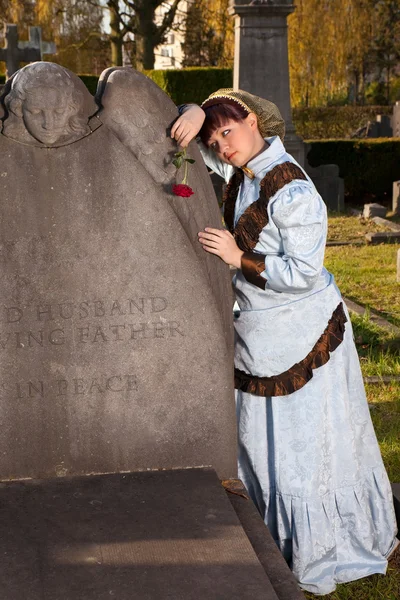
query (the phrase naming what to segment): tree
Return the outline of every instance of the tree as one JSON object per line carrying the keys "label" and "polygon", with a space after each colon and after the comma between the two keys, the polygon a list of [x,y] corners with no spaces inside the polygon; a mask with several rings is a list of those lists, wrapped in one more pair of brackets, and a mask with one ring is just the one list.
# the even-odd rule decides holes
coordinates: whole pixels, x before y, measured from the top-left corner
{"label": "tree", "polygon": [[338,39],[337,23],[337,4],[343,0],[298,0],[295,11],[289,18],[289,61],[292,102],[293,106],[310,106],[324,104],[342,90],[343,82],[346,78],[344,52]]}
{"label": "tree", "polygon": [[353,102],[365,102],[365,83],[374,70],[376,62],[373,50],[377,24],[376,5],[382,0],[299,0],[296,11],[289,17],[289,58],[293,105],[322,105],[339,98],[346,99],[349,95]]}
{"label": "tree", "polygon": [[377,0],[375,8],[375,12],[377,28],[374,44],[374,52],[379,73],[379,77],[384,79],[387,105],[390,101],[390,93],[391,79],[394,71],[400,60],[400,4],[399,0]]}
{"label": "tree", "polygon": [[233,60],[233,18],[228,14],[229,0],[194,0],[188,7],[185,23],[185,39],[182,45],[184,56],[183,66],[232,66]]}
{"label": "tree", "polygon": [[[136,43],[136,67],[140,70],[154,68],[155,54],[155,48],[165,41],[166,35],[171,28],[179,5],[182,0],[171,0],[167,3],[163,0],[107,0],[106,4],[110,14],[110,24],[111,32],[110,37],[112,53],[112,65],[122,65],[122,47],[125,36],[129,33],[134,35]],[[162,6],[164,10],[163,18],[159,24],[156,23],[156,9]]]}

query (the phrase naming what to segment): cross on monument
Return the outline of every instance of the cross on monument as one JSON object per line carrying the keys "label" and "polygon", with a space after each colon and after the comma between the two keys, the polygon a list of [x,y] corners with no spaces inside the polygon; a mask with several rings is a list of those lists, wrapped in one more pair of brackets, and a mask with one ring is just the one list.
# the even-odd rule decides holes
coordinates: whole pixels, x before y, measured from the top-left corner
{"label": "cross on monument", "polygon": [[42,54],[53,54],[57,51],[54,42],[43,42],[41,38],[41,27],[29,27],[29,41],[22,42],[18,40],[18,34],[17,25],[11,24],[7,24],[5,28],[5,35],[6,43],[4,48],[0,49],[0,61],[6,62],[7,72],[7,78],[11,77],[19,68],[20,61],[26,63],[38,61],[42,60]]}

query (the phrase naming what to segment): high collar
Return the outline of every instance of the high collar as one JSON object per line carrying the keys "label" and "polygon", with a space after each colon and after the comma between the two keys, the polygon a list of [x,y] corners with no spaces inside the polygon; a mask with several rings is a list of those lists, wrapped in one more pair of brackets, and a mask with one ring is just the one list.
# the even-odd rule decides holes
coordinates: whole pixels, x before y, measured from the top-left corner
{"label": "high collar", "polygon": [[[278,159],[286,153],[285,149],[278,135],[264,139],[268,144],[267,148],[254,158],[249,161],[246,166],[246,170],[243,169],[244,175],[250,179],[258,178],[256,179],[262,179],[265,173],[271,165]],[[247,169],[251,172],[246,173]],[[253,178],[251,175],[252,172]]]}

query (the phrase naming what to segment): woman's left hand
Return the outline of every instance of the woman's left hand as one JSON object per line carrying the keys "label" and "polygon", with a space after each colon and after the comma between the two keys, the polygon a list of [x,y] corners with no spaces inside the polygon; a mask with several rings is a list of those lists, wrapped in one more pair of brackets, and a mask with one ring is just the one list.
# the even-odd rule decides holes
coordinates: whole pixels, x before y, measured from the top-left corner
{"label": "woman's left hand", "polygon": [[220,257],[224,262],[237,268],[241,268],[241,258],[243,253],[237,245],[234,238],[230,232],[224,229],[205,228],[205,230],[198,233],[199,242],[201,243],[204,250]]}

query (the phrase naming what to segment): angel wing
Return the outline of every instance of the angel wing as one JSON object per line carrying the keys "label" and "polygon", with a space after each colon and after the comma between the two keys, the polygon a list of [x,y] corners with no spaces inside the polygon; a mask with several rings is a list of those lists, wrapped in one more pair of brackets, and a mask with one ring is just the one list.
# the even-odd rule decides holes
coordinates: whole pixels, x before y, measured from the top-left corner
{"label": "angel wing", "polygon": [[209,280],[227,332],[227,339],[230,339],[232,330],[231,305],[228,299],[231,295],[231,287],[227,266],[214,256],[203,251],[198,241],[198,232],[208,226],[221,228],[221,217],[212,184],[205,165],[195,142],[188,145],[189,156],[195,160],[195,164],[190,165],[190,174],[189,183],[196,193],[189,199],[171,195],[172,185],[176,180],[181,181],[181,174],[172,163],[174,155],[178,149],[176,142],[171,139],[169,132],[173,122],[178,116],[178,110],[170,98],[150,79],[130,67],[106,69],[101,75],[96,96],[96,101],[100,108],[96,117],[113,132],[120,141],[127,147],[143,166],[157,184],[161,185],[192,246]]}
{"label": "angel wing", "polygon": [[126,147],[128,147],[157,183],[171,183],[176,168],[172,164],[173,156],[176,151],[176,145],[168,135],[168,129],[172,121],[178,116],[176,107],[166,94],[153,82],[149,78],[130,67],[106,69],[101,75],[96,95],[96,102],[101,107],[97,115],[101,122],[108,126]]}

